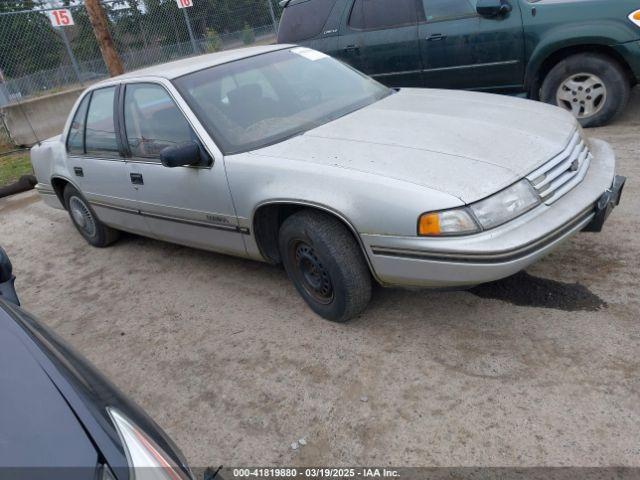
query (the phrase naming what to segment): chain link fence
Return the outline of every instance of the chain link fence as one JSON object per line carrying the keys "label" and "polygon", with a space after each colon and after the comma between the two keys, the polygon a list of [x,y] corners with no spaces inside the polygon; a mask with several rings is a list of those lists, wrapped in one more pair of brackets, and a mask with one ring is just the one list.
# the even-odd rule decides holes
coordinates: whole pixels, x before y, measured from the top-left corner
{"label": "chain link fence", "polygon": [[[179,9],[176,0],[103,0],[103,5],[115,46],[127,71],[184,57],[257,43],[270,43],[274,41],[281,10],[275,0],[194,0],[192,7]],[[65,0],[58,7],[70,10],[74,24],[63,27],[53,27],[49,17],[54,8],[47,8],[38,0],[0,0],[0,107],[35,97],[86,85],[108,75],[84,5],[73,1]]]}

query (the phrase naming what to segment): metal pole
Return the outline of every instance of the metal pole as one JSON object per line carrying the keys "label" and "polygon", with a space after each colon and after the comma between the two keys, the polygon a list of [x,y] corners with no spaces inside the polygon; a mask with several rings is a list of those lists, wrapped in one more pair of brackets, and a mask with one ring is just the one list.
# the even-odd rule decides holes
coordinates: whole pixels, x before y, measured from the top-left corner
{"label": "metal pole", "polygon": [[71,48],[68,38],[64,29],[64,27],[60,27],[59,30],[65,46],[68,55],[69,55],[72,65],[73,69],[80,84],[83,85],[82,76],[81,78],[80,70],[79,66]]}
{"label": "metal pole", "polygon": [[274,33],[278,34],[278,25],[274,12],[273,5],[271,0],[264,0],[267,2],[269,10],[273,25],[274,29]]}
{"label": "metal pole", "polygon": [[192,29],[189,17],[187,13],[186,8],[182,8],[183,13],[184,17],[187,27],[189,36],[192,46],[193,52],[194,54],[198,54],[199,52],[195,38]]}

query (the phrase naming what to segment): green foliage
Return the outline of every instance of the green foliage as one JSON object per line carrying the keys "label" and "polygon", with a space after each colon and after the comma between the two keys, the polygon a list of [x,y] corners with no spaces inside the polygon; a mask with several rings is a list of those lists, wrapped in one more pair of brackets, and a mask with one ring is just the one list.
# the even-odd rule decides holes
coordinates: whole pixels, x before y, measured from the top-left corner
{"label": "green foliage", "polygon": [[[6,80],[16,79],[65,65],[71,73],[71,62],[62,37],[63,30],[75,58],[80,64],[83,74],[90,75],[106,71],[86,10],[80,1],[62,0],[59,5],[71,9],[75,25],[66,27],[62,30],[53,28],[47,15],[43,10],[52,4],[44,0],[0,0],[0,68]],[[190,53],[190,49],[185,53],[182,46],[190,41],[183,14],[178,8],[175,0],[101,0],[116,49],[126,59],[128,54],[135,56],[132,67],[179,58]],[[196,0],[187,12],[196,41],[201,42],[208,51],[217,51],[223,48],[222,38],[227,34],[240,32],[240,40],[247,45],[255,42],[255,29],[272,23],[267,0]],[[46,73],[41,80],[30,78],[26,81],[25,93],[30,94],[36,90],[48,91],[56,85],[68,83],[77,79],[69,78],[48,77]],[[9,12],[21,12],[20,14],[2,15]]]}
{"label": "green foliage", "polygon": [[215,29],[212,28],[207,30],[206,41],[206,50],[209,54],[221,50],[223,45],[221,37]]}
{"label": "green foliage", "polygon": [[[25,14],[1,15],[0,20],[0,68],[6,78],[23,76],[45,68],[51,68],[59,64],[64,47],[60,38],[51,26],[48,17],[42,13],[31,13]],[[19,2],[0,2],[0,14],[38,7],[34,2]]]}
{"label": "green foliage", "polygon": [[24,151],[7,155],[0,156],[0,186],[4,186],[12,183],[18,180],[23,175],[33,174],[28,151]]}
{"label": "green foliage", "polygon": [[249,45],[255,42],[255,34],[253,28],[250,27],[248,23],[245,23],[244,27],[243,28],[241,37],[244,45]]}

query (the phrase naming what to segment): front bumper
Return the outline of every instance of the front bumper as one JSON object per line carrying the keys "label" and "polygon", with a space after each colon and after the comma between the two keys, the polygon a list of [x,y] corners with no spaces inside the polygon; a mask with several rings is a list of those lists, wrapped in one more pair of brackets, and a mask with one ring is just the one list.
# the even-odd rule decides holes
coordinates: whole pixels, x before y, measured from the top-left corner
{"label": "front bumper", "polygon": [[615,177],[615,156],[610,146],[605,141],[591,140],[592,160],[587,174],[581,183],[550,206],[544,204],[522,216],[500,227],[471,236],[440,238],[401,237],[374,235],[361,235],[377,279],[382,283],[388,285],[439,287],[457,287],[481,284],[510,276],[527,267],[547,254],[565,240],[581,230],[599,231],[612,210],[619,202],[625,177]]}

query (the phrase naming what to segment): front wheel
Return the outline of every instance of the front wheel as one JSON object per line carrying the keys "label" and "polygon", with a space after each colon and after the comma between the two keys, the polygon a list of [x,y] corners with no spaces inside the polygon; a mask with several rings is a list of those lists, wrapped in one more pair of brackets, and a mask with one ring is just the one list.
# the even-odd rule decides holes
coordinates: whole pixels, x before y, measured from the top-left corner
{"label": "front wheel", "polygon": [[64,199],[66,208],[75,227],[88,243],[96,247],[105,247],[116,241],[119,236],[119,231],[111,228],[101,222],[86,200],[77,189],[70,185],[67,185],[64,190]]}
{"label": "front wheel", "polygon": [[625,108],[630,95],[630,82],[619,64],[605,55],[589,53],[584,53],[571,56],[559,62],[547,75],[542,84],[540,95],[541,100],[547,103],[554,104],[571,112],[579,121],[583,127],[595,127],[607,124]]}
{"label": "front wheel", "polygon": [[282,259],[286,272],[300,294],[315,313],[328,320],[341,323],[349,320],[363,311],[371,300],[371,276],[361,249],[351,233],[340,221],[329,215],[310,210],[303,210],[286,219],[280,229],[279,238],[279,246]]}

